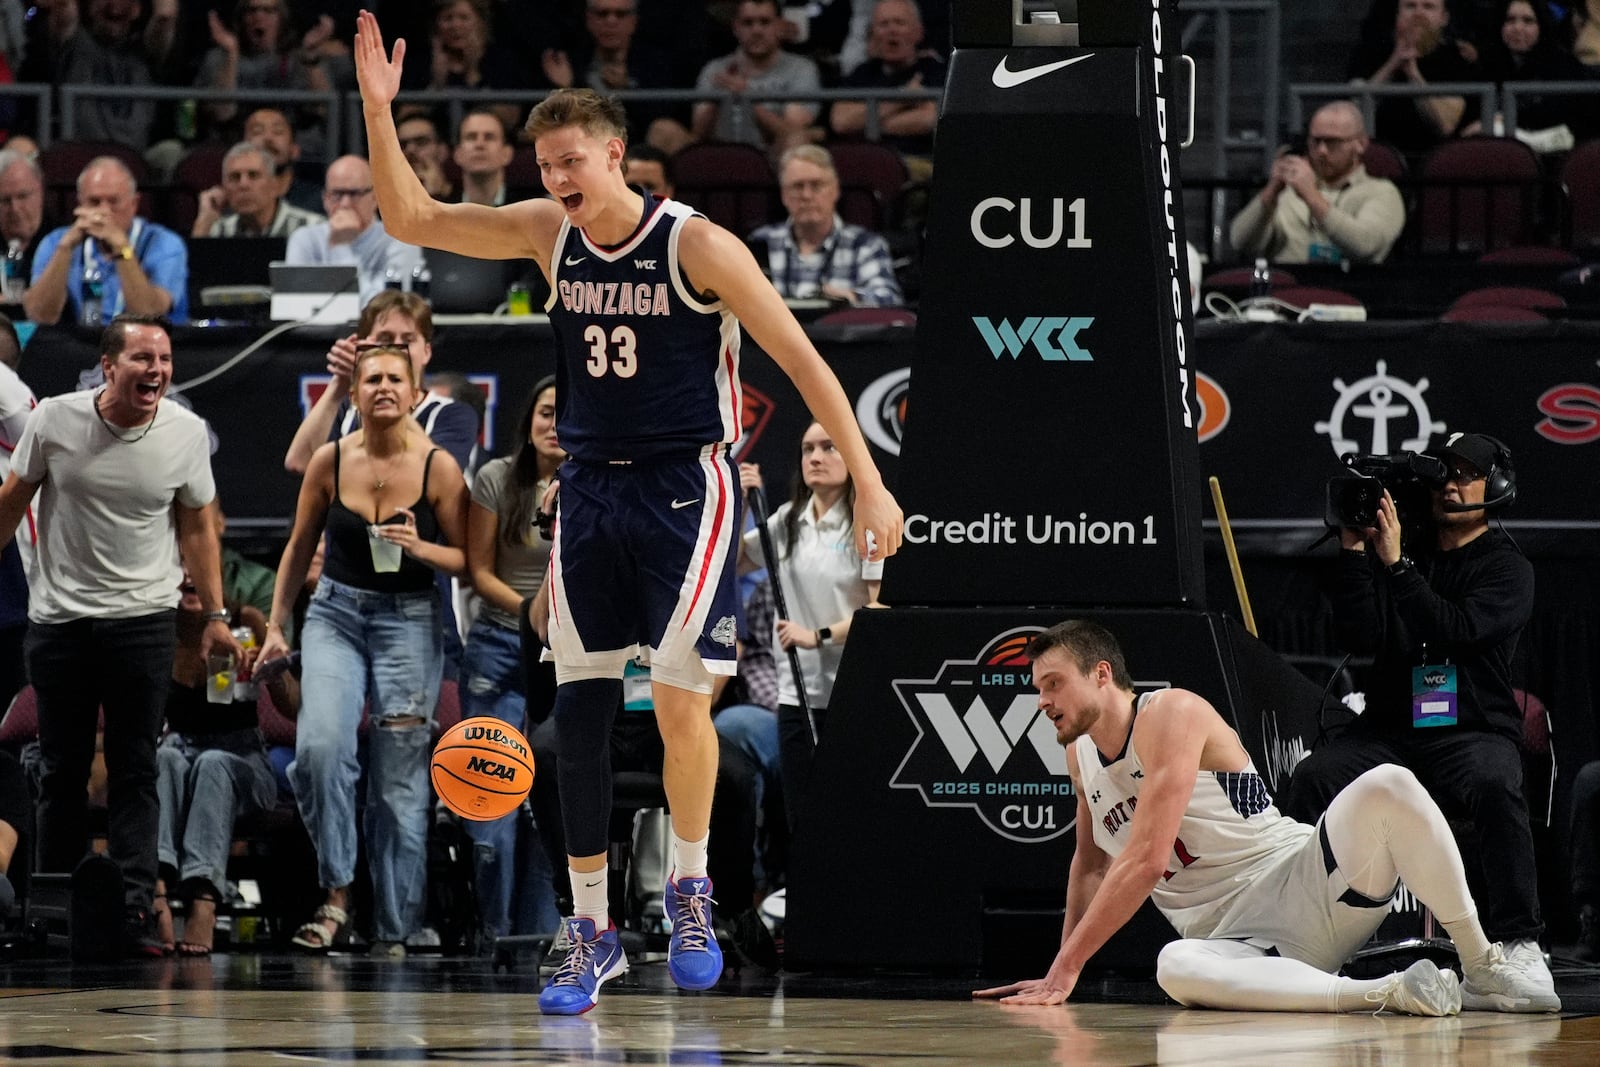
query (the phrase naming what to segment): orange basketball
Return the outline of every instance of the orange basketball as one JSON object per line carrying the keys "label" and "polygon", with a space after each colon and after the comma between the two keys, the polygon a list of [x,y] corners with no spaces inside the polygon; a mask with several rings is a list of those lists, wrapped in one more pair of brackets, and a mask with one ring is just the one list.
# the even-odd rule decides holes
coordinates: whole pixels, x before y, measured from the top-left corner
{"label": "orange basketball", "polygon": [[446,732],[434,749],[431,770],[432,781],[437,794],[447,807],[463,818],[480,821],[494,820],[514,811],[530,793],[534,770],[532,756],[526,740],[520,732],[502,720],[491,717],[476,717],[463,720]]}

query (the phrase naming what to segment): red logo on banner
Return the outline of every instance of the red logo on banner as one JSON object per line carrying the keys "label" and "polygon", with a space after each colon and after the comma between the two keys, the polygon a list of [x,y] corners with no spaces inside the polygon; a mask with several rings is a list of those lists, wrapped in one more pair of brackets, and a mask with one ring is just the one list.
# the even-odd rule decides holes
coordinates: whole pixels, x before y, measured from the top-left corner
{"label": "red logo on banner", "polygon": [[1538,399],[1537,406],[1546,417],[1536,424],[1535,429],[1543,437],[1558,444],[1569,445],[1587,444],[1600,439],[1600,388],[1586,383],[1566,383],[1549,389]]}
{"label": "red logo on banner", "polygon": [[747,382],[742,382],[742,430],[739,456],[748,455],[770,422],[775,410],[775,404],[769,397],[753,387]]}
{"label": "red logo on banner", "polygon": [[1231,404],[1227,395],[1215,381],[1202,372],[1196,372],[1196,393],[1201,409],[1201,417],[1198,429],[1198,440],[1203,443],[1223,432],[1231,417]]}

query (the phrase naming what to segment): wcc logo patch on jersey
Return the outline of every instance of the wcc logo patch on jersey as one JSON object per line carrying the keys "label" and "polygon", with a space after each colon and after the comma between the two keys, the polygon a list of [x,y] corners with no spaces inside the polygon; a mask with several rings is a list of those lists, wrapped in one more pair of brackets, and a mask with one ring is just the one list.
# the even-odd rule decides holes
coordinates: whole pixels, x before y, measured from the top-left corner
{"label": "wcc logo patch on jersey", "polygon": [[1025,648],[1041,627],[1022,627],[999,634],[971,659],[947,658],[932,678],[894,680],[895,693],[919,734],[889,782],[892,788],[917,789],[928,808],[969,808],[993,833],[1020,844],[1050,841],[1074,827],[1076,805],[1064,748],[1057,742],[1054,725],[1040,711]]}

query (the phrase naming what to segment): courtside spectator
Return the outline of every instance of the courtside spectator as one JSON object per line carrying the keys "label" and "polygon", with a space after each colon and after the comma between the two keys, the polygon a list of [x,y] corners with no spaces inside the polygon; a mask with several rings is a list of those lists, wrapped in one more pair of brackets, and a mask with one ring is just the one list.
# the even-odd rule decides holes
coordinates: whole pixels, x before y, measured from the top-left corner
{"label": "courtside spectator", "polygon": [[288,114],[282,109],[267,107],[254,110],[245,120],[244,139],[260,145],[270,153],[275,163],[277,179],[277,196],[295,206],[313,213],[320,213],[323,207],[321,186],[305,180],[296,173],[303,152]]}
{"label": "courtside spectator", "polygon": [[324,216],[303,210],[279,198],[275,163],[265,148],[245,140],[233,146],[224,157],[222,165],[222,184],[204,191],[199,198],[199,206],[191,237],[286,236],[303,227],[325,221]]}
{"label": "courtside spectator", "polygon": [[[1399,0],[1390,40],[1369,40],[1358,47],[1349,65],[1350,78],[1357,81],[1419,85],[1442,82],[1472,82],[1482,79],[1479,69],[1446,34],[1449,19],[1445,0]],[[1376,137],[1406,152],[1420,152],[1456,134],[1465,121],[1470,121],[1467,101],[1458,95],[1380,98],[1376,114]]]}
{"label": "courtside spectator", "polygon": [[285,258],[289,264],[352,264],[358,268],[360,299],[365,303],[384,289],[386,275],[399,280],[408,279],[422,260],[420,249],[389,237],[378,217],[371,168],[365,159],[349,154],[336,160],[328,167],[323,199],[328,220],[298,229],[290,235]]}
{"label": "courtside spectator", "polygon": [[784,205],[790,212],[788,221],[758,228],[748,238],[779,294],[790,299],[826,298],[856,306],[899,306],[904,302],[885,237],[841,220],[836,210],[840,192],[838,176],[827,150],[816,145],[802,145],[785,152],[780,167],[780,189]]}
{"label": "courtside spectator", "polygon": [[[869,59],[845,75],[844,87],[924,89],[942,88],[946,75],[946,65],[936,54],[922,49],[924,33],[920,9],[914,0],[878,0],[872,9]],[[938,114],[937,100],[881,101],[877,104],[882,142],[913,158],[930,159],[933,151],[933,133]],[[867,128],[868,103],[840,100],[831,108],[830,125],[835,134],[845,137],[862,136]]]}
{"label": "courtside spectator", "polygon": [[[237,0],[227,21],[214,9],[207,14],[212,48],[205,54],[195,85],[227,90],[244,89],[282,89],[326,92],[335,87],[325,64],[324,47],[334,35],[334,21],[323,13],[298,42],[294,39],[291,15],[287,0]],[[220,126],[234,121],[240,106],[232,101],[209,101],[204,106],[212,122]]]}
{"label": "courtside spectator", "polygon": [[[690,134],[693,140],[745,143],[779,152],[810,140],[819,109],[817,103],[793,99],[759,100],[760,92],[805,93],[820,89],[818,68],[811,60],[781,50],[778,37],[779,10],[775,0],[741,0],[735,11],[733,27],[738,46],[732,54],[712,60],[702,69],[695,88],[747,94],[744,100],[726,103],[716,100],[695,103]],[[670,153],[680,146],[664,136],[653,138],[653,142]]]}
{"label": "courtside spectator", "polygon": [[1337,101],[1319,108],[1309,123],[1305,156],[1286,151],[1275,160],[1267,186],[1234,217],[1229,236],[1236,253],[1250,257],[1265,257],[1276,262],[1377,263],[1385,259],[1405,224],[1405,205],[1394,183],[1368,175],[1362,162],[1368,142],[1360,110],[1348,101]]}
{"label": "courtside spectator", "polygon": [[[109,87],[143,87],[157,84],[172,53],[180,0],[151,0],[149,16],[140,33],[137,28],[145,11],[141,0],[40,0],[35,5],[47,18],[49,79],[56,84],[88,84]],[[154,101],[109,93],[77,100],[74,106],[74,137],[80,140],[119,143],[141,152],[149,147],[158,105]]]}
{"label": "courtside spectator", "polygon": [[77,203],[72,224],[55,229],[39,243],[32,265],[32,281],[23,303],[29,319],[40,324],[56,324],[65,314],[81,325],[97,328],[125,312],[137,315],[163,315],[176,324],[187,323],[188,259],[184,239],[165,227],[136,215],[139,199],[135,178],[122,161],[103,155],[89,162],[77,179]]}

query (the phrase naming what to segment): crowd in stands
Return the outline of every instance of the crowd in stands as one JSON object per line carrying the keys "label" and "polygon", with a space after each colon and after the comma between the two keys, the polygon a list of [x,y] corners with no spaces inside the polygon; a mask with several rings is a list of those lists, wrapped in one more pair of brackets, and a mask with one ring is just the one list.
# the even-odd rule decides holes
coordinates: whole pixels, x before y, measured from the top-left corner
{"label": "crowd in stands", "polygon": [[[346,943],[358,928],[385,958],[399,957],[423,932],[426,840],[435,829],[424,763],[442,691],[456,692],[462,713],[495,715],[523,728],[550,763],[553,730],[538,731],[553,679],[517,657],[547,555],[535,504],[560,462],[552,382],[526,397],[517,454],[482,465],[470,384],[428,377],[434,310],[413,286],[427,251],[391,238],[377,212],[371,166],[360,154],[329,156],[319,106],[209,100],[190,108],[106,93],[74,104],[74,139],[133,148],[87,159],[65,197],[53,197],[24,104],[13,108],[0,160],[0,239],[26,266],[20,309],[34,324],[72,323],[118,335],[103,359],[113,410],[79,402],[72,417],[130,426],[177,403],[137,392],[120,346],[128,333],[191,317],[190,242],[247,237],[283,238],[289,263],[355,265],[364,315],[327,353],[331,381],[285,449],[284,467],[305,478],[301,512],[275,581],[238,557],[199,555],[218,577],[183,577],[176,647],[158,648],[164,698],[134,710],[169,723],[159,751],[107,730],[115,855],[125,860],[128,951],[210,952],[217,911],[229,902],[226,847],[234,819],[287,802],[295,806],[314,847],[320,904],[292,939],[313,952]],[[770,0],[594,0],[549,4],[443,0],[383,14],[415,46],[404,89],[451,91],[469,104],[454,129],[444,108],[401,100],[397,129],[405,157],[434,198],[496,206],[545,194],[516,134],[529,103],[495,100],[495,91],[693,89],[734,98],[630,104],[629,182],[670,198],[681,153],[712,142],[752,147],[772,170],[772,210],[747,232],[751,248],[783,297],[885,308],[907,303],[888,204],[864,225],[841,213],[845,186],[834,150],[876,128],[913,182],[932,174],[937,102],[912,96],[878,104],[781,98],[824,88],[936,90],[945,82],[946,5],[899,0],[812,0],[803,19]],[[740,621],[740,674],[720,697],[722,764],[712,858],[732,917],[783,881],[784,781],[803,780],[854,609],[876,601],[878,573],[821,568],[849,538],[850,481],[816,424],[798,444],[796,496],[771,519],[780,561],[766,561],[754,530],[746,539],[752,565],[781,562],[797,617],[773,620],[770,586],[752,576]],[[219,6],[164,0],[40,0],[22,38],[4,37],[0,78],[105,86],[190,85],[221,90],[351,90],[349,43],[357,4],[250,0]],[[1457,135],[1495,134],[1500,116],[1478,114],[1470,97],[1384,100],[1372,132],[1348,101],[1323,106],[1232,225],[1233,249],[1279,262],[1386,262],[1407,223],[1402,190],[1364,165],[1372,140],[1419,152]],[[1600,62],[1600,0],[1579,0],[1555,18],[1544,0],[1446,6],[1444,0],[1378,0],[1349,67],[1353,79],[1421,82],[1579,79]],[[531,809],[470,830],[483,934],[550,931],[565,872],[554,775],[538,777]],[[201,713],[213,621],[249,628],[263,664],[302,650],[301,667],[262,678],[262,696],[234,700],[220,730]],[[41,735],[45,820],[56,820],[45,869],[70,870],[83,852],[81,795],[91,751]],[[1518,129],[1567,127],[1576,142],[1600,134],[1600,97],[1552,96],[1523,103]],[[187,471],[174,536],[215,547],[221,520],[207,472]],[[34,401],[13,369],[16,337],[0,319],[0,435],[9,455]],[[659,766],[650,706],[634,702],[614,736],[619,766]],[[18,544],[0,562],[0,642],[20,648]],[[0,875],[26,827],[0,751]],[[171,195],[184,161],[212,151],[217,169],[181,218]],[[272,758],[258,732],[266,713],[296,721],[294,745]],[[808,670],[808,723],[781,650],[794,646]],[[0,661],[5,699],[22,687],[20,662]],[[457,621],[460,583],[477,586],[478,607]],[[66,648],[54,682],[81,669],[82,649]],[[361,879],[371,881],[372,915],[352,914]],[[383,543],[401,548],[399,570],[376,569]],[[187,904],[182,939],[173,929],[168,897]],[[58,694],[85,731],[82,693]],[[171,426],[200,440],[197,419],[163,415]]]}

